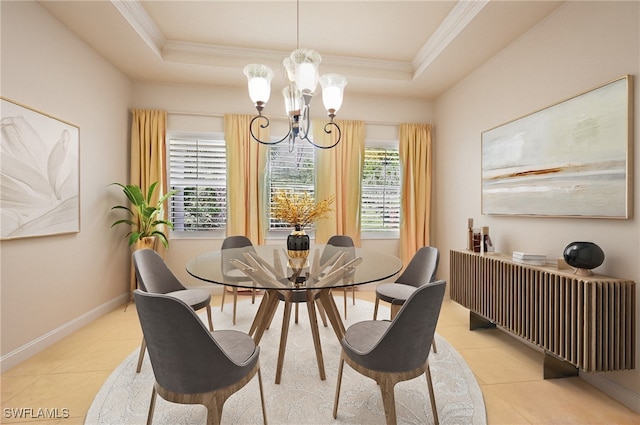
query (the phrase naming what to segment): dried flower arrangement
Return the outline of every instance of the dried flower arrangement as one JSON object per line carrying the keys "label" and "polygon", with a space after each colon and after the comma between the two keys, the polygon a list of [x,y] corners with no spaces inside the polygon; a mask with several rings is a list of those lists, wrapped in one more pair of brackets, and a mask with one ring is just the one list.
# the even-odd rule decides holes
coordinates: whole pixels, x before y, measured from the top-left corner
{"label": "dried flower arrangement", "polygon": [[333,211],[332,205],[335,199],[334,195],[316,203],[312,195],[306,192],[301,194],[297,194],[280,190],[274,197],[274,201],[275,207],[273,213],[274,218],[281,221],[289,224],[299,230],[319,219],[327,218],[328,214]]}

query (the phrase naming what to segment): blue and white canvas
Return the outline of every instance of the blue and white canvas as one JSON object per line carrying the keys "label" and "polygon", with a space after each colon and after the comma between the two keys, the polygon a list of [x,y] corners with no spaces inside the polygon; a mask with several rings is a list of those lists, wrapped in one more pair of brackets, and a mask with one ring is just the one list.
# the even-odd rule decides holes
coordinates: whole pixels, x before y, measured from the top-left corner
{"label": "blue and white canvas", "polygon": [[1,228],[1,239],[7,239],[79,232],[79,128],[70,124],[40,113],[2,98],[1,103],[1,122],[0,205],[2,213]]}
{"label": "blue and white canvas", "polygon": [[535,113],[482,133],[482,214],[619,218],[629,218],[629,199],[630,172],[628,158],[630,143],[629,111],[630,75]]}

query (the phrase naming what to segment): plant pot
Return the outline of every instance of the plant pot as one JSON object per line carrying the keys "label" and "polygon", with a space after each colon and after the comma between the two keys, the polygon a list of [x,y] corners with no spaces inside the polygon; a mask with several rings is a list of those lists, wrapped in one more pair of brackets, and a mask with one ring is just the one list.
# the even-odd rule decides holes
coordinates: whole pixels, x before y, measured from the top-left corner
{"label": "plant pot", "polygon": [[134,245],[133,249],[134,251],[147,248],[155,250],[157,238],[155,237],[144,237],[144,238],[137,240]]}

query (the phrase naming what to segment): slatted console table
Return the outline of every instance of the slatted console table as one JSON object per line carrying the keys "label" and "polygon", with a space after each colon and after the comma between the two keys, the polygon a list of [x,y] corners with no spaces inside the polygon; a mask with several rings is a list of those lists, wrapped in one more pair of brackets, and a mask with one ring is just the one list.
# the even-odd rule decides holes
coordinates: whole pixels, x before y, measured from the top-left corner
{"label": "slatted console table", "polygon": [[635,368],[635,312],[636,288],[634,281],[595,275],[586,277],[573,274],[573,270],[559,270],[553,267],[530,266],[514,262],[509,255],[491,253],[483,254],[466,251],[451,250],[450,255],[450,298],[470,310],[470,329],[497,326],[544,350],[544,378],[551,378],[576,375],[579,369],[590,372],[623,370]]}

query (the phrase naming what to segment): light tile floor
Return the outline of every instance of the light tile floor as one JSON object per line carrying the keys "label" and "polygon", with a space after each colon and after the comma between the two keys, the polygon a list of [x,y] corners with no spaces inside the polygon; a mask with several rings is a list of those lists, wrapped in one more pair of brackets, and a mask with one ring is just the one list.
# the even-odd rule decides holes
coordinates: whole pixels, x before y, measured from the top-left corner
{"label": "light tile floor", "polygon": [[[542,380],[542,354],[497,329],[468,331],[468,310],[448,300],[443,305],[437,331],[453,345],[465,359],[475,374],[483,392],[489,424],[640,424],[640,415],[602,393],[580,378]],[[121,308],[116,309],[1,375],[1,408],[0,423],[12,423],[46,425],[81,425],[95,395],[114,368],[139,346],[142,336],[134,306],[129,306],[126,312]],[[38,419],[19,419],[7,414],[17,408],[44,409],[68,418]],[[370,291],[356,291],[358,298],[372,301],[375,295]],[[219,309],[221,296],[213,296],[212,304]],[[340,310],[342,302],[337,300]]]}

